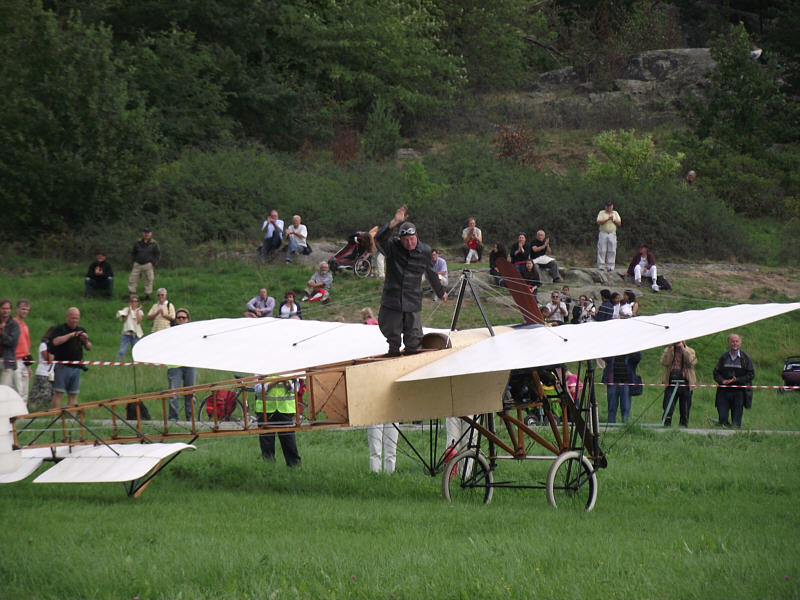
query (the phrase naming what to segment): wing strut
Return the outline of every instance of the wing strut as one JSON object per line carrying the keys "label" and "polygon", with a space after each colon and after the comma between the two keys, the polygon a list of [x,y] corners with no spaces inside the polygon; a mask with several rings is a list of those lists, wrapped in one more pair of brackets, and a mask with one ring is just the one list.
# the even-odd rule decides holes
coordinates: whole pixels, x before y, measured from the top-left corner
{"label": "wing strut", "polygon": [[493,338],[495,335],[494,331],[471,280],[472,272],[468,269],[462,270],[461,285],[458,294],[457,303],[454,312],[450,330],[454,332],[457,328],[457,323],[464,297],[467,286],[468,287],[477,305],[484,322]]}

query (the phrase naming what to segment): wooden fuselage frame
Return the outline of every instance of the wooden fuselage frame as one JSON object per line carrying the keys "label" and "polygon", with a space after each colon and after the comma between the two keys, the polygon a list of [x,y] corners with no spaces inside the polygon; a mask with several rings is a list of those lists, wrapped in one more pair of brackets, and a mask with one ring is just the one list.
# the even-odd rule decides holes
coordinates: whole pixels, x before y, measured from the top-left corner
{"label": "wooden fuselage frame", "polygon": [[[241,378],[182,388],[122,397],[22,415],[12,419],[14,448],[36,448],[56,446],[195,438],[369,425],[495,412],[502,409],[502,395],[509,376],[508,371],[398,383],[396,379],[448,354],[487,338],[491,334],[486,330],[451,331],[448,348],[395,358],[375,357],[310,368],[299,372]],[[307,406],[296,414],[293,426],[258,425],[253,421],[255,405],[248,397],[254,398],[254,384],[304,378],[308,389]],[[202,422],[199,407],[204,397],[221,388],[240,391],[241,417],[231,421],[219,421],[215,414],[210,421]],[[169,398],[189,395],[193,397],[191,420],[176,424],[167,419]],[[161,405],[163,418],[158,421],[142,421],[139,402],[151,407]],[[124,408],[131,404],[136,405],[136,419],[126,419]],[[495,328],[495,333],[505,333],[509,328]],[[79,435],[72,435],[77,423]]]}

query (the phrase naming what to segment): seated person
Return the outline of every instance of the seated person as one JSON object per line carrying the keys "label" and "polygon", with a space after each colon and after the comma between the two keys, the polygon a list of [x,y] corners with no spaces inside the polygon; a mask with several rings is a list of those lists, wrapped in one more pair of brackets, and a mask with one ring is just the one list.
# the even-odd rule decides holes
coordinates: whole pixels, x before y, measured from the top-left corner
{"label": "seated person", "polygon": [[613,317],[614,309],[611,300],[611,292],[607,289],[601,289],[600,294],[602,303],[596,312],[595,321],[602,321],[611,320]]}
{"label": "seated person", "polygon": [[501,285],[501,279],[500,274],[496,267],[496,259],[501,258],[508,259],[507,253],[503,245],[499,243],[495,243],[492,250],[489,255],[490,276],[492,274],[494,281],[494,285],[498,286]]}
{"label": "seated person", "polygon": [[534,263],[529,259],[524,264],[520,272],[521,276],[528,285],[535,299],[536,299],[538,287],[541,285],[540,276],[538,269]]}
{"label": "seated person", "polygon": [[465,248],[465,262],[469,263],[472,257],[475,263],[481,261],[483,248],[482,239],[482,233],[480,229],[476,227],[476,219],[471,217],[467,220],[467,225],[462,231],[461,235]]}
{"label": "seated person", "polygon": [[370,325],[378,325],[378,321],[374,317],[372,309],[368,307],[366,307],[361,310],[361,315],[363,324]]}
{"label": "seated person", "polygon": [[531,252],[530,245],[527,243],[526,234],[522,232],[518,234],[517,242],[511,246],[510,253],[510,261],[521,273],[527,260],[531,259]]}
{"label": "seated person", "polygon": [[287,227],[285,233],[288,240],[287,253],[285,261],[287,264],[292,262],[294,254],[309,254],[307,242],[307,227],[301,223],[301,217],[298,215],[293,215],[292,224]]}
{"label": "seated person", "polygon": [[579,302],[573,307],[571,323],[576,324],[585,323],[594,320],[595,314],[595,308],[590,298],[584,294],[579,297]]}
{"label": "seated person", "polygon": [[630,290],[624,290],[622,300],[620,307],[620,318],[629,318],[637,316],[639,307],[635,293]]}
{"label": "seated person", "polygon": [[431,264],[433,269],[437,274],[442,285],[445,286],[448,284],[448,270],[446,262],[439,254],[438,249],[432,249],[431,254]]}
{"label": "seated person", "polygon": [[293,291],[288,291],[285,295],[285,300],[280,304],[278,317],[281,318],[302,319],[301,309],[299,304],[295,300],[295,295]]}
{"label": "seated person", "polygon": [[333,280],[333,276],[329,269],[328,263],[324,261],[319,263],[318,269],[307,283],[304,296],[302,301],[317,302],[328,302],[330,298],[330,292]]}
{"label": "seated person", "polygon": [[561,325],[565,323],[565,319],[568,315],[568,311],[565,303],[561,299],[561,294],[557,291],[553,291],[551,295],[551,301],[547,303],[542,311],[547,323],[551,323],[555,325]]}
{"label": "seated person", "polygon": [[96,252],[96,260],[90,264],[85,279],[85,297],[92,298],[94,289],[101,289],[105,291],[106,295],[110,298],[113,293],[113,271],[111,266],[106,260],[106,254],[102,251]]}
{"label": "seated person", "polygon": [[252,298],[246,305],[247,310],[242,315],[249,318],[272,317],[275,306],[275,301],[273,297],[268,296],[266,287],[261,287],[258,292],[258,295]]}
{"label": "seated person", "polygon": [[561,291],[561,300],[566,304],[568,312],[570,312],[572,308],[572,300],[569,286],[563,285]]}
{"label": "seated person", "polygon": [[652,278],[652,283],[651,288],[653,292],[658,292],[660,288],[657,283],[657,268],[654,256],[650,251],[646,244],[642,244],[637,252],[632,259],[627,270],[627,275],[632,276],[637,285],[641,285],[643,276]]}
{"label": "seated person", "polygon": [[561,279],[556,261],[549,255],[551,252],[550,241],[543,230],[537,231],[535,240],[531,243],[530,250],[530,255],[534,262],[537,266],[542,265],[547,267],[554,283],[560,282]]}
{"label": "seated person", "polygon": [[612,307],[612,319],[620,319],[621,299],[621,295],[617,292],[613,292],[611,295],[610,300]]}

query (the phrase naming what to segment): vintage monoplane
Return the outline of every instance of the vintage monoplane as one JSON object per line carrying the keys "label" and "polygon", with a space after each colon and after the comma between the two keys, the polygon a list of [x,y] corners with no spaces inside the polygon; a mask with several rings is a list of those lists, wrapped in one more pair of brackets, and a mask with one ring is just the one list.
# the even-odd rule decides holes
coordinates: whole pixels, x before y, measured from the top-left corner
{"label": "vintage monoplane", "polygon": [[[442,493],[447,500],[464,494],[488,503],[496,487],[544,487],[551,505],[575,504],[589,511],[597,500],[597,470],[607,465],[598,441],[598,412],[594,392],[593,359],[631,353],[711,334],[799,309],[800,303],[741,305],[547,328],[529,291],[508,263],[501,264],[507,285],[524,314],[524,325],[492,327],[473,288],[469,271],[464,272],[450,330],[427,330],[420,354],[387,358],[385,341],[377,327],[335,322],[277,319],[216,319],[189,323],[144,337],[134,348],[135,361],[258,374],[186,388],[128,396],[28,414],[13,390],[0,387],[0,420],[10,424],[0,431],[0,482],[19,481],[34,472],[46,458],[55,459],[56,465],[38,476],[35,482],[124,482],[131,496],[138,496],[161,469],[198,438],[349,427],[459,417],[467,426],[460,440],[448,440],[449,451],[442,453],[432,443],[429,463],[417,452],[431,474],[442,472]],[[307,390],[302,409],[288,427],[256,422],[252,400],[257,383],[304,379]],[[549,461],[547,477],[530,485],[494,480],[494,469],[501,459]],[[224,421],[218,412],[202,410],[198,399],[219,390],[236,391],[238,404],[236,418]],[[472,291],[486,325],[480,329],[459,330],[456,323],[466,292]],[[582,362],[582,393],[573,396],[564,389],[557,365]],[[191,419],[177,424],[167,420],[167,399],[176,396],[191,396]],[[142,421],[140,404],[161,405],[161,421]],[[527,394],[510,394],[510,378],[527,373]],[[526,425],[525,415],[535,409],[542,415],[542,426]],[[136,418],[125,417],[130,406]],[[175,442],[190,438],[190,444]]]}

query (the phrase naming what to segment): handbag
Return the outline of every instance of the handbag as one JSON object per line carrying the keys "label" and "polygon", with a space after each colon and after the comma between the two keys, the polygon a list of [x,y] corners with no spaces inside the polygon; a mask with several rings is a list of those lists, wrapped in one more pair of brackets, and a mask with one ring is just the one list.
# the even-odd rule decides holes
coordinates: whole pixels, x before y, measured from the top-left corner
{"label": "handbag", "polygon": [[307,242],[306,241],[306,246],[303,250],[302,253],[303,255],[307,255],[311,254],[312,250],[311,244]]}
{"label": "handbag", "polygon": [[643,385],[641,376],[637,374],[634,377],[634,383],[630,387],[630,396],[638,396],[642,395],[643,391]]}

